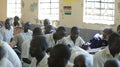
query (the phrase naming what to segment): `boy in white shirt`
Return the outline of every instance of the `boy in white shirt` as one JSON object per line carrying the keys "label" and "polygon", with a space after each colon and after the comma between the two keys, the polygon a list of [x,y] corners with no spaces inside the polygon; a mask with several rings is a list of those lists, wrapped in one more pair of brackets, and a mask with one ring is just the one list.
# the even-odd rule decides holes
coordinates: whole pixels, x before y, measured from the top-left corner
{"label": "boy in white shirt", "polygon": [[49,45],[47,38],[46,37],[42,35],[37,35],[39,36],[34,36],[30,44],[30,52],[29,52],[32,57],[35,57],[37,62],[36,61],[36,65],[33,66],[35,67],[46,67],[48,55],[46,54],[46,50],[48,47],[48,43]]}
{"label": "boy in white shirt", "polygon": [[13,67],[13,64],[6,58],[5,54],[6,54],[5,50],[1,45],[0,48],[0,67]]}
{"label": "boy in white shirt", "polygon": [[120,60],[120,34],[118,33],[113,33],[109,36],[108,43],[108,47],[107,47],[99,52],[97,52],[94,56],[94,62],[92,63],[94,63],[93,67],[104,67],[104,64],[107,60],[115,58],[119,60]]}

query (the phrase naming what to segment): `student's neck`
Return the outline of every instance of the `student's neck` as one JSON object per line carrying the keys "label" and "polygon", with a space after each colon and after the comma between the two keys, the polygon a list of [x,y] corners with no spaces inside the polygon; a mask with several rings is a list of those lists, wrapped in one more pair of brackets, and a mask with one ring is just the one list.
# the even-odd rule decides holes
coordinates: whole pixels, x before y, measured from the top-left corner
{"label": "student's neck", "polygon": [[37,63],[36,65],[38,65],[40,61],[44,58],[45,54],[45,52],[42,53],[37,56],[36,55]]}
{"label": "student's neck", "polygon": [[115,51],[110,50],[111,55],[112,55],[114,58],[117,53],[115,53]]}
{"label": "student's neck", "polygon": [[27,29],[23,31],[26,32],[24,33],[28,32],[28,29]]}
{"label": "student's neck", "polygon": [[71,39],[75,45],[76,39],[73,39],[71,36]]}
{"label": "student's neck", "polygon": [[53,34],[53,38],[55,42],[56,43],[58,39],[56,34]]}

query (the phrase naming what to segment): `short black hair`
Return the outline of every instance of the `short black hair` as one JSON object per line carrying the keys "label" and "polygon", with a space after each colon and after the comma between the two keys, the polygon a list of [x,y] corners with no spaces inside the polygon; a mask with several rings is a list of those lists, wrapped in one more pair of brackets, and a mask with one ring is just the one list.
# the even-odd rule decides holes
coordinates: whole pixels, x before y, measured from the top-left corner
{"label": "short black hair", "polygon": [[79,28],[75,26],[71,28],[71,32],[78,31],[79,29],[79,33],[80,32]]}
{"label": "short black hair", "polygon": [[111,59],[107,60],[104,64],[104,67],[119,67],[120,65],[120,63],[118,59]]}
{"label": "short black hair", "polygon": [[19,21],[19,17],[17,16],[15,16],[14,19],[18,19]]}
{"label": "short black hair", "polygon": [[50,56],[52,56],[57,59],[58,58],[67,58],[65,59],[69,60],[71,54],[71,50],[70,49],[67,45],[61,44],[56,44],[58,45],[54,46],[50,52]]}
{"label": "short black hair", "polygon": [[48,45],[48,40],[45,36],[41,35],[36,35],[35,37],[34,35],[30,44],[31,45],[35,45],[37,47],[41,47],[42,50],[45,51],[47,50],[49,43]]}
{"label": "short black hair", "polygon": [[110,45],[112,45],[110,44],[116,40],[116,38],[120,38],[120,34],[118,32],[114,32],[109,36],[108,43]]}
{"label": "short black hair", "polygon": [[63,44],[56,44],[58,45],[54,46],[50,52],[50,57],[48,59],[48,66],[51,67],[65,67],[71,55],[71,52],[68,46]]}
{"label": "short black hair", "polygon": [[66,28],[63,26],[61,26],[57,28],[56,32],[59,32],[63,30],[66,31]]}
{"label": "short black hair", "polygon": [[35,27],[37,28],[34,28],[33,32],[33,36],[40,35],[44,34],[43,33],[41,28],[39,27]]}

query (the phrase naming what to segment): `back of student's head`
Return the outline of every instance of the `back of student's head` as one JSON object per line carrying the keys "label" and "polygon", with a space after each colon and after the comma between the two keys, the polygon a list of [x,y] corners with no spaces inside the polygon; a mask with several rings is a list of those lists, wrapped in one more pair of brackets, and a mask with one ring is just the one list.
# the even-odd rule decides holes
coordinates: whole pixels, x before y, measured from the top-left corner
{"label": "back of student's head", "polygon": [[120,38],[120,34],[116,32],[114,32],[109,36],[108,43],[110,47],[112,43]]}
{"label": "back of student's head", "polygon": [[42,29],[40,27],[36,27],[33,31],[33,36],[39,35],[43,35]]}
{"label": "back of student's head", "polygon": [[42,35],[37,35],[33,37],[31,43],[31,45],[36,45],[36,47],[40,47],[44,49],[45,51],[48,47],[48,41],[46,37]]}
{"label": "back of student's head", "polygon": [[49,67],[65,67],[65,66],[67,63],[70,57],[71,53],[71,52],[68,46],[67,46],[63,44],[59,44],[55,46],[54,46],[51,51],[50,54],[50,58],[49,56],[48,63]]}
{"label": "back of student's head", "polygon": [[38,36],[33,36],[33,37],[30,44],[30,52],[29,52],[32,57],[36,57],[41,55],[41,57],[44,53],[45,55],[46,50],[48,47],[48,41],[46,37],[42,35],[36,35]]}
{"label": "back of student's head", "polygon": [[120,61],[117,59],[110,59],[106,61],[104,65],[104,67],[120,67]]}
{"label": "back of student's head", "polygon": [[92,63],[93,61],[91,56],[83,54],[81,54],[77,56],[74,61],[74,66],[72,67],[92,67],[93,64]]}
{"label": "back of student's head", "polygon": [[5,51],[3,47],[4,46],[0,46],[0,61],[5,55]]}
{"label": "back of student's head", "polygon": [[115,32],[113,33],[109,36],[108,43],[109,50],[113,53],[118,54],[120,51],[120,34]]}

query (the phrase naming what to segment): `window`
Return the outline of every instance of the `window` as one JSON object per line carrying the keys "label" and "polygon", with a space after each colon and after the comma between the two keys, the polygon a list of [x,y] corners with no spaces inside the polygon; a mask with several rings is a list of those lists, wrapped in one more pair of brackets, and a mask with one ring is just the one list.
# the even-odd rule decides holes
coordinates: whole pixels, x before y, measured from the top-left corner
{"label": "window", "polygon": [[115,0],[85,0],[84,3],[84,9],[83,22],[89,23],[93,23],[108,24],[114,24],[114,16],[115,4]]}
{"label": "window", "polygon": [[40,2],[39,7],[39,19],[42,20],[46,19],[47,18],[51,20],[59,20],[59,0],[39,0],[39,4]]}
{"label": "window", "polygon": [[12,17],[17,16],[21,17],[21,0],[7,0],[7,17]]}

